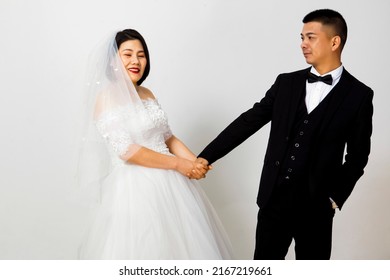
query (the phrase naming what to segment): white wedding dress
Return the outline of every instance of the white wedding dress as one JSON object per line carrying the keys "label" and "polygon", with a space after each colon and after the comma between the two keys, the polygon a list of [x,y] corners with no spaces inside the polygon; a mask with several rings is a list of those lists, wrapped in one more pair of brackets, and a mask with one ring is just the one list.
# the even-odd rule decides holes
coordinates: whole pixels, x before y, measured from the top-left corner
{"label": "white wedding dress", "polygon": [[[112,121],[123,116],[127,112],[118,110],[99,118],[96,124],[99,131],[107,141],[107,146],[111,153],[114,168],[104,181],[102,189],[102,199],[94,219],[80,248],[80,258],[85,259],[225,259],[231,258],[230,244],[222,226],[213,208],[209,202],[201,187],[196,180],[191,180],[176,171],[143,167],[122,161],[114,151],[126,142],[126,137],[114,133],[108,129]],[[142,101],[153,122],[153,127],[147,130],[146,143],[138,143],[143,146],[163,154],[171,155],[164,141],[172,135],[167,122],[166,115],[155,98]]]}

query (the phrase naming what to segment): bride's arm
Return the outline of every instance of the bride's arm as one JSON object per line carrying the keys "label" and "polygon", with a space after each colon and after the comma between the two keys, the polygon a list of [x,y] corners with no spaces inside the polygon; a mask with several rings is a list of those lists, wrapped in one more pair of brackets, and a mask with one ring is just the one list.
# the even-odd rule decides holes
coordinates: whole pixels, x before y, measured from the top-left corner
{"label": "bride's arm", "polygon": [[140,147],[137,151],[128,158],[127,159],[126,155],[121,156],[122,159],[128,162],[146,167],[155,168],[176,170],[185,176],[189,177],[192,170],[196,168],[196,163],[187,159],[161,154],[159,153],[144,147]]}
{"label": "bride's arm", "polygon": [[187,159],[191,161],[195,161],[196,159],[196,155],[193,153],[191,151],[182,141],[173,135],[168,139],[166,140],[166,144],[168,147],[171,153],[179,157]]}

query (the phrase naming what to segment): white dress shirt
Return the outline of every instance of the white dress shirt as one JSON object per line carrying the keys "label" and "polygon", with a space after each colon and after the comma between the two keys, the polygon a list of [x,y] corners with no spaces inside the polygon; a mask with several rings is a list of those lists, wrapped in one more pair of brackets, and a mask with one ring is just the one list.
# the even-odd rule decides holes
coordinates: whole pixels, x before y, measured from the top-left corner
{"label": "white dress shirt", "polygon": [[343,70],[343,65],[330,72],[320,75],[314,67],[311,68],[310,72],[318,76],[324,76],[330,74],[333,80],[332,85],[327,84],[322,82],[318,82],[310,83],[306,80],[306,95],[305,100],[306,106],[308,113],[315,109],[318,105],[329,93],[333,88],[339,81]]}

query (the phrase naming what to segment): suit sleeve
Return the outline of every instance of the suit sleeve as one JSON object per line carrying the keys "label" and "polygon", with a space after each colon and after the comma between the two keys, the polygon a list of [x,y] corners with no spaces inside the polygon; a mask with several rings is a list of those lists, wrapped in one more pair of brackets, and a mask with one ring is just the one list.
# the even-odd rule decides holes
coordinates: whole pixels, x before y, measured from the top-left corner
{"label": "suit sleeve", "polygon": [[267,92],[265,96],[250,109],[242,114],[237,118],[220,133],[198,156],[206,159],[211,164],[227,154],[242,143],[272,119],[273,110],[273,106],[277,90],[280,83],[280,75],[271,88]]}
{"label": "suit sleeve", "polygon": [[348,138],[345,159],[340,172],[338,180],[339,187],[335,188],[333,193],[331,194],[332,198],[337,204],[341,208],[351,193],[358,179],[363,175],[365,166],[366,166],[370,152],[372,128],[373,104],[372,102],[373,98],[373,92],[370,88],[368,93],[362,102],[358,112],[358,114]]}

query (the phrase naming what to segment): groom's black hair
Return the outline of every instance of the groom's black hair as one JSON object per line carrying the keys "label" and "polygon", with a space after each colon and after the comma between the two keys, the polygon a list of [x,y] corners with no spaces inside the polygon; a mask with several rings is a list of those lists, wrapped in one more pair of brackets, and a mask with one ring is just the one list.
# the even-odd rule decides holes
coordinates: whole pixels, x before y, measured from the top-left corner
{"label": "groom's black hair", "polygon": [[142,44],[147,62],[143,75],[139,81],[138,80],[137,85],[141,85],[144,80],[146,79],[149,74],[150,70],[150,60],[148,48],[146,43],[142,35],[137,31],[133,29],[126,29],[117,33],[115,39],[117,46],[118,50],[120,46],[120,45],[125,42],[129,40],[139,40]]}
{"label": "groom's black hair", "polygon": [[303,23],[314,22],[319,22],[323,25],[330,26],[335,32],[335,34],[341,38],[341,50],[342,50],[347,40],[347,25],[345,20],[342,15],[338,12],[330,9],[320,9],[309,13],[302,19]]}

